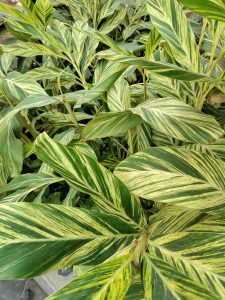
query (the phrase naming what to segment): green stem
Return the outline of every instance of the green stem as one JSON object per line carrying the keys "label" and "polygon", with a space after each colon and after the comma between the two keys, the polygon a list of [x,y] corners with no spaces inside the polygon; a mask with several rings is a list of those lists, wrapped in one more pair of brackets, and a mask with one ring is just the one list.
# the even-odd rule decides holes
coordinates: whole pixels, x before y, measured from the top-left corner
{"label": "green stem", "polygon": [[113,136],[113,139],[119,147],[123,149],[126,153],[128,153],[127,149],[115,138]]}
{"label": "green stem", "polygon": [[29,131],[34,139],[36,139],[38,137],[39,133],[40,132],[36,131],[36,129],[32,127],[30,120],[26,117],[22,115],[21,116],[22,120],[24,125]]}
{"label": "green stem", "polygon": [[145,72],[145,70],[142,75],[143,79],[144,94],[144,101],[147,101],[147,80]]}
{"label": "green stem", "polygon": [[130,129],[129,129],[127,133],[128,139],[129,150],[129,154],[131,155],[135,152],[134,151],[132,140],[132,133]]}
{"label": "green stem", "polygon": [[58,83],[58,87],[60,91],[62,98],[62,103],[63,103],[71,118],[71,119],[76,127],[77,127],[80,134],[81,134],[81,129],[79,124],[76,118],[75,114],[70,105],[70,104],[65,96],[62,91],[60,83],[60,78],[59,76],[57,81]]}

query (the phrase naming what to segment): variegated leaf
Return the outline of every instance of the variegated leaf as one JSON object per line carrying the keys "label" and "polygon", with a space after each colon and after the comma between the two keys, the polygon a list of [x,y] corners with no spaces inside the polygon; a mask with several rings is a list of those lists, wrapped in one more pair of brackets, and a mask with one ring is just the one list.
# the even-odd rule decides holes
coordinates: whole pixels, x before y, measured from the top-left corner
{"label": "variegated leaf", "polygon": [[147,7],[152,21],[154,25],[167,42],[168,42],[173,54],[174,58],[182,65],[186,67],[190,70],[197,72],[201,70],[200,56],[192,29],[183,11],[181,6],[177,0],[169,0],[165,2],[164,0],[147,0]]}
{"label": "variegated leaf", "polygon": [[85,72],[91,63],[95,55],[95,52],[98,45],[98,41],[91,36],[86,34],[86,30],[87,31],[91,30],[86,22],[78,21],[77,20],[74,24],[72,31],[73,53],[73,57],[76,64],[83,74],[85,74]]}
{"label": "variegated leaf", "polygon": [[49,300],[65,299],[66,300],[75,299],[79,300],[92,299],[124,299],[125,296],[131,284],[132,276],[132,246],[130,246],[105,262],[97,266],[81,275],[76,279],[72,281],[67,285],[63,288],[47,298]]}
{"label": "variegated leaf", "polygon": [[170,98],[159,98],[159,99],[148,101],[132,109],[131,108],[132,112],[142,117],[153,129],[166,135],[184,141],[195,143],[204,143],[211,142],[218,139],[224,135],[224,131],[219,125],[213,117],[200,112],[191,106],[174,99]]}
{"label": "variegated leaf", "polygon": [[111,255],[121,248],[132,242],[133,238],[137,235],[137,229],[132,225],[127,223],[123,218],[112,215],[86,210],[78,209],[70,207],[54,205],[20,203],[18,204],[2,204],[0,212],[0,256],[1,260],[0,269],[0,279],[24,278],[38,275],[42,273],[72,265],[76,258],[76,250],[92,241],[100,242],[105,241],[105,252],[109,249],[109,255]]}
{"label": "variegated leaf", "polygon": [[29,23],[34,23],[34,21],[28,16],[22,12],[18,9],[17,9],[10,5],[4,3],[0,3],[0,15],[4,17],[8,17],[22,21]]}
{"label": "variegated leaf", "polygon": [[[202,300],[223,299],[225,295],[224,251],[225,237],[224,233],[225,229],[224,218],[208,217],[207,219],[183,231],[159,236],[151,237],[148,242],[149,253],[144,254],[144,280],[147,292],[145,299],[169,299],[185,299],[189,300],[196,299]],[[151,283],[153,287],[152,290],[147,289]]]}
{"label": "variegated leaf", "polygon": [[130,189],[134,194],[143,198],[158,202],[174,204],[188,208],[201,210],[204,212],[216,214],[225,212],[225,162],[212,156],[181,148],[157,147],[159,148],[150,148],[142,152],[135,154],[124,161],[116,168],[115,173]]}
{"label": "variegated leaf", "polygon": [[[118,79],[123,73],[126,69],[126,67],[119,63],[116,63],[108,62],[103,72],[102,72],[100,77],[92,88],[86,91],[82,91],[83,93],[80,100],[81,103],[87,103],[97,99],[104,95],[112,86]],[[77,97],[75,93],[75,98],[77,101]],[[70,93],[71,96],[74,93]]]}
{"label": "variegated leaf", "polygon": [[39,55],[51,55],[65,59],[67,59],[67,57],[61,53],[54,50],[45,45],[31,42],[15,41],[17,42],[11,43],[13,44],[2,45],[2,47],[3,51],[10,54],[14,56],[27,57],[31,57]]}
{"label": "variegated leaf", "polygon": [[52,4],[50,0],[37,0],[35,3],[35,4],[32,11],[36,16],[38,21],[38,25],[40,26],[44,29],[46,29],[47,26],[51,19],[53,15],[53,8]]}
{"label": "variegated leaf", "polygon": [[106,20],[101,26],[99,30],[102,33],[107,34],[111,32],[112,31],[123,22],[127,12],[127,7],[123,7],[118,10],[115,11],[114,14],[107,18]]}
{"label": "variegated leaf", "polygon": [[204,0],[204,2],[200,0],[181,0],[182,3],[193,11],[199,14],[208,18],[218,20],[224,22],[225,22],[225,4],[224,0]]}
{"label": "variegated leaf", "polygon": [[43,95],[47,95],[43,88],[34,80],[32,78],[28,78],[24,76],[24,75],[17,72],[10,72],[1,82],[1,88],[4,95],[15,103],[24,99],[28,96],[39,95],[37,96]]}
{"label": "variegated leaf", "polygon": [[135,152],[141,151],[152,146],[152,142],[151,144],[152,138],[152,130],[149,124],[145,122],[141,124],[140,124],[135,128],[131,131],[132,139],[132,144]]}
{"label": "variegated leaf", "polygon": [[35,80],[42,80],[51,79],[55,79],[59,77],[63,79],[65,78],[66,79],[71,82],[75,83],[77,79],[77,78],[70,70],[57,68],[47,67],[42,67],[35,68],[31,70],[30,70],[24,74],[23,75],[24,79],[25,77],[27,81],[29,77]]}
{"label": "variegated leaf", "polygon": [[123,183],[115,177],[112,173],[90,157],[82,153],[83,151],[77,147],[73,148],[64,146],[49,138],[47,134],[43,133],[36,139],[36,152],[39,158],[46,163],[65,179],[70,186],[81,192],[91,195],[93,199],[102,210],[124,216],[131,222],[139,224],[144,224],[144,219],[141,204],[138,200],[131,195],[129,191]]}
{"label": "variegated leaf", "polygon": [[24,109],[39,107],[47,105],[58,102],[58,100],[52,97],[46,95],[40,96],[30,96],[26,98],[22,101],[16,106],[0,120],[0,155],[4,161],[4,164],[6,168],[8,177],[13,177],[17,176],[21,173],[22,169],[23,159],[23,146],[21,141],[15,137],[12,127],[12,122],[15,115],[20,111]]}
{"label": "variegated leaf", "polygon": [[1,202],[14,202],[23,201],[24,198],[33,191],[42,187],[44,187],[57,182],[63,181],[63,178],[57,177],[53,175],[42,173],[33,173],[35,174],[29,173],[31,174],[26,174],[20,175],[15,178],[6,185],[1,187],[0,188],[0,194],[3,193],[15,191],[15,192],[1,199]]}
{"label": "variegated leaf", "polygon": [[118,136],[126,133],[126,131],[137,126],[138,125],[144,121],[139,117],[135,115],[130,111],[122,111],[120,112],[113,112],[103,113],[96,117],[87,124],[84,129],[82,133],[82,137],[85,139],[90,139],[101,138],[111,136]]}
{"label": "variegated leaf", "polygon": [[111,56],[110,60],[115,60],[126,65],[139,67],[150,71],[154,73],[157,73],[163,76],[183,81],[195,81],[204,80],[208,81],[209,79],[206,75],[200,72],[189,71],[189,70],[180,67],[172,64],[155,61],[147,61],[141,58],[129,56],[115,55],[115,57]]}
{"label": "variegated leaf", "polygon": [[110,111],[116,112],[125,110],[130,100],[129,84],[128,83],[124,78],[119,78],[107,93],[107,103],[109,107]]}
{"label": "variegated leaf", "polygon": [[221,138],[212,143],[204,144],[192,144],[182,146],[185,147],[187,149],[194,150],[199,152],[213,155],[225,161],[225,138]]}
{"label": "variegated leaf", "polygon": [[[211,215],[207,215],[198,210],[190,209],[185,208],[174,205],[164,204],[162,202],[162,207],[159,211],[152,215],[149,221],[149,234],[152,236],[158,236],[163,234],[174,233],[182,231],[203,220],[207,219]],[[160,202],[156,204],[161,204]]]}

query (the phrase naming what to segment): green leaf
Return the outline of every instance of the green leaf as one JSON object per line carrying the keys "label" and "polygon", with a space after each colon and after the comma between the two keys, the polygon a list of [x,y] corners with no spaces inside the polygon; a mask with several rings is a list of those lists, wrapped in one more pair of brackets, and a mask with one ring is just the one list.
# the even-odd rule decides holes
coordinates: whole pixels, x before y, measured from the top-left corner
{"label": "green leaf", "polygon": [[7,184],[7,185],[0,187],[0,193],[11,192],[15,190],[16,190],[14,193],[7,196],[1,199],[1,202],[16,202],[23,201],[25,197],[33,191],[42,187],[45,187],[51,184],[58,182],[63,181],[63,179],[49,174],[41,173],[37,173],[31,174],[33,173],[27,174],[19,175]]}
{"label": "green leaf", "polygon": [[139,201],[131,195],[129,191],[122,182],[115,177],[110,171],[106,169],[100,164],[87,155],[83,154],[83,149],[78,147],[72,148],[64,146],[49,138],[47,134],[43,133],[36,139],[36,152],[39,158],[46,163],[65,179],[68,184],[75,189],[84,193],[91,195],[93,199],[100,208],[105,211],[124,216],[132,223],[143,224],[144,222],[142,207]]}
{"label": "green leaf", "polygon": [[159,99],[148,101],[132,109],[131,108],[132,112],[142,117],[153,128],[159,132],[164,134],[178,139],[184,141],[195,143],[205,143],[210,142],[216,140],[224,135],[224,131],[219,125],[213,117],[200,112],[196,109],[186,104],[174,99],[170,98],[159,98]]}
{"label": "green leaf", "polygon": [[96,117],[87,124],[84,129],[82,133],[82,137],[86,139],[90,139],[101,138],[111,136],[118,136],[126,133],[126,131],[137,126],[138,125],[143,122],[141,118],[135,115],[130,111],[122,111],[120,112],[113,112],[103,113]]}
{"label": "green leaf", "polygon": [[188,69],[196,72],[201,71],[200,56],[195,39],[194,34],[186,16],[177,0],[168,0],[165,4],[165,0],[147,0],[147,8],[151,18],[153,24],[164,38],[168,42],[171,49],[174,57],[180,64],[184,66]]}
{"label": "green leaf", "polygon": [[197,209],[209,213],[224,213],[225,207],[225,162],[212,156],[181,148],[157,147],[159,148],[151,148],[133,155],[124,161],[116,168],[115,173],[130,189],[132,193],[143,198],[158,202],[174,204],[193,209]]}
{"label": "green leaf", "polygon": [[[119,248],[123,247],[132,242],[132,240],[137,234],[136,228],[128,224],[124,219],[109,214],[105,214],[88,210],[77,209],[70,207],[54,205],[20,203],[18,204],[2,204],[0,214],[0,256],[1,260],[0,271],[0,279],[22,278],[35,276],[53,270],[70,266],[74,263],[76,256],[76,250],[86,244],[88,252],[88,246],[91,241],[105,241],[106,250],[110,249],[110,255],[116,252],[119,244]],[[122,241],[123,246],[118,243],[119,240]]]}
{"label": "green leaf", "polygon": [[193,72],[177,66],[172,64],[160,62],[147,61],[141,58],[129,56],[123,56],[119,55],[112,59],[114,59],[115,60],[126,65],[130,66],[134,66],[146,69],[154,73],[157,73],[161,75],[179,80],[190,81],[209,80],[209,79],[205,74],[198,72]]}
{"label": "green leaf", "polygon": [[131,254],[132,246],[131,246],[121,252],[100,265],[81,275],[76,279],[71,282],[63,288],[47,298],[49,300],[54,300],[61,299],[70,300],[75,299],[79,300],[94,299],[123,299],[131,284],[132,274],[132,252]]}
{"label": "green leaf", "polygon": [[207,219],[180,232],[151,237],[148,242],[149,253],[144,253],[144,268],[143,277],[145,280],[145,286],[153,285],[152,291],[146,295],[146,299],[169,299],[185,299],[189,300],[196,299],[208,300],[217,299],[223,299],[225,292],[224,259],[224,246],[225,242],[224,229],[224,219],[216,217],[208,217]]}
{"label": "green leaf", "polygon": [[203,2],[200,0],[181,0],[182,3],[193,11],[201,15],[211,19],[215,19],[220,21],[225,22],[225,5],[224,0],[206,0]]}
{"label": "green leaf", "polygon": [[53,8],[52,4],[50,0],[37,0],[33,8],[33,12],[36,16],[38,21],[38,25],[42,27],[45,30],[50,21],[53,15]]}

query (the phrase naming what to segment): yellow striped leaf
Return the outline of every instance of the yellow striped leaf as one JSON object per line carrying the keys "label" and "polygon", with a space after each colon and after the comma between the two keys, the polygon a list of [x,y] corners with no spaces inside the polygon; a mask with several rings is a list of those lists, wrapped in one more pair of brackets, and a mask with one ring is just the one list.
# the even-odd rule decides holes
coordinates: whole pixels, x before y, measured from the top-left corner
{"label": "yellow striped leaf", "polygon": [[43,133],[36,139],[36,153],[41,160],[46,163],[65,179],[68,184],[77,190],[90,195],[102,210],[127,217],[130,222],[140,224],[144,223],[143,211],[140,202],[134,197],[131,194],[124,184],[119,180],[108,170],[91,157],[84,154],[82,149],[79,150],[79,146],[74,148],[68,147],[60,144],[49,138],[47,134]]}
{"label": "yellow striped leaf", "polygon": [[164,205],[158,212],[151,216],[149,223],[149,234],[153,236],[158,235],[177,232],[182,231],[187,228],[207,218],[205,214],[198,210],[190,209],[185,208],[174,205]]}
{"label": "yellow striped leaf", "polygon": [[132,276],[132,245],[126,249],[122,251],[118,254],[111,258],[107,261],[99,265],[75,279],[63,288],[47,298],[47,300],[55,300],[60,299],[69,300],[74,299],[78,300],[99,299],[124,299],[125,296],[131,284]]}
{"label": "yellow striped leaf", "polygon": [[33,191],[39,188],[48,186],[50,184],[58,182],[63,181],[63,179],[59,177],[57,177],[53,175],[42,173],[30,173],[26,174],[23,174],[18,176],[11,181],[6,185],[0,187],[0,194],[3,193],[15,191],[14,193],[7,196],[1,199],[1,203],[6,202],[17,202],[22,200],[29,194]]}
{"label": "yellow striped leaf", "polygon": [[25,98],[32,95],[47,95],[43,88],[36,81],[31,78],[28,78],[18,72],[10,72],[1,82],[2,91],[6,98],[11,99],[15,104],[16,102],[21,101]]}
{"label": "yellow striped leaf", "polygon": [[112,60],[112,59],[129,66],[134,66],[146,69],[154,73],[158,73],[160,75],[176,79],[182,81],[196,81],[203,80],[207,81],[211,80],[204,74],[200,72],[196,72],[185,69],[173,64],[155,61],[147,61],[141,58],[129,56],[116,55],[115,58],[112,55],[110,59]]}
{"label": "yellow striped leaf", "polygon": [[107,103],[109,107],[110,111],[116,112],[125,110],[127,106],[126,104],[129,103],[130,99],[129,85],[127,81],[123,78],[119,78],[108,92],[107,95]]}
{"label": "yellow striped leaf", "polygon": [[221,160],[209,155],[196,152],[180,148],[159,147],[157,148],[150,148],[142,152],[135,154],[124,161],[116,168],[115,173],[129,188],[134,194],[143,198],[158,202],[174,204],[193,209],[197,209],[205,212],[218,214],[219,213],[224,213],[225,209],[225,163]]}
{"label": "yellow striped leaf", "polygon": [[22,12],[18,9],[13,7],[10,5],[4,3],[0,3],[0,15],[4,17],[9,17],[13,19],[16,19],[22,21],[27,22],[27,24],[35,22],[31,18]]}
{"label": "yellow striped leaf", "polygon": [[67,59],[67,57],[63,55],[63,54],[52,49],[45,45],[31,42],[30,42],[17,41],[10,44],[4,45],[2,45],[2,50],[5,52],[10,54],[14,56],[27,57],[31,57],[39,55],[51,55],[59,57],[65,59]]}
{"label": "yellow striped leaf", "polygon": [[[88,90],[83,92],[80,102],[81,102],[85,103],[90,102],[105,94],[112,86],[118,79],[123,73],[126,69],[127,68],[123,65],[119,63],[108,62],[104,70],[100,75],[96,83],[92,88]],[[78,100],[79,102],[79,95],[77,98],[77,92],[73,92],[75,93],[69,93],[69,97],[68,98],[74,94],[74,97],[76,101]]]}
{"label": "yellow striped leaf", "polygon": [[224,0],[203,0],[205,1],[199,0],[181,0],[182,3],[193,11],[201,15],[211,19],[215,19],[220,21],[225,22],[225,4]]}
{"label": "yellow striped leaf", "polygon": [[186,67],[190,70],[197,72],[201,70],[200,56],[192,29],[183,11],[181,6],[177,0],[147,0],[147,8],[151,18],[153,24],[168,43],[173,53],[174,58],[182,65]]}
{"label": "yellow striped leaf", "polygon": [[87,124],[84,129],[82,133],[83,138],[87,139],[91,139],[100,138],[111,136],[118,136],[126,133],[126,131],[137,126],[138,125],[144,121],[139,117],[140,116],[135,115],[130,111],[123,111],[119,112],[113,112],[103,113],[96,117]]}
{"label": "yellow striped leaf", "polygon": [[35,96],[30,96],[26,98],[22,101],[0,120],[0,155],[4,161],[4,163],[8,177],[13,177],[17,176],[21,173],[22,169],[23,159],[23,146],[21,141],[15,137],[12,127],[12,122],[13,118],[17,113],[23,109],[27,109],[32,108],[39,107],[51,104],[57,102],[58,100],[50,97],[46,95],[39,96],[33,95]]}
{"label": "yellow striped leaf", "polygon": [[[90,251],[88,246],[91,241],[95,241],[100,243],[105,242],[105,252],[103,257],[107,258],[117,251],[119,246],[119,248],[124,247],[132,242],[133,238],[137,235],[137,229],[132,225],[127,223],[123,218],[108,214],[99,213],[94,211],[78,209],[70,207],[55,205],[34,204],[25,203],[1,205],[0,216],[0,279],[24,278],[38,275],[42,273],[72,265],[76,258],[76,250],[87,244],[87,252]],[[96,249],[92,249],[95,253],[91,255],[96,255]]]}
{"label": "yellow striped leaf", "polygon": [[225,275],[224,271],[225,267],[224,251],[225,241],[225,227],[224,218],[212,217],[208,218],[197,224],[190,227],[183,231],[159,236],[153,236],[149,239],[148,244],[149,253],[144,253],[144,267],[143,274],[145,285],[152,284],[153,288],[146,296],[146,299],[181,299],[193,300],[194,299],[202,300],[223,299],[225,295]]}
{"label": "yellow striped leaf", "polygon": [[141,124],[140,124],[135,128],[131,130],[132,143],[134,151],[136,152],[146,150],[144,149],[148,148],[152,146],[152,130],[149,124],[145,122]]}
{"label": "yellow striped leaf", "polygon": [[37,22],[39,26],[40,26],[44,29],[46,28],[51,19],[53,15],[53,8],[52,4],[50,0],[37,0],[33,8],[33,14],[35,14],[37,18],[38,22]]}
{"label": "yellow striped leaf", "polygon": [[214,156],[219,158],[225,161],[225,138],[221,138],[212,143],[204,144],[191,144],[183,146],[184,148],[192,150],[197,151],[202,153],[214,155]]}
{"label": "yellow striped leaf", "polygon": [[196,109],[186,104],[174,99],[170,98],[159,98],[159,99],[148,101],[132,109],[132,112],[142,117],[153,129],[166,135],[184,141],[195,143],[204,143],[211,142],[218,139],[224,135],[224,131],[213,117],[200,112]]}

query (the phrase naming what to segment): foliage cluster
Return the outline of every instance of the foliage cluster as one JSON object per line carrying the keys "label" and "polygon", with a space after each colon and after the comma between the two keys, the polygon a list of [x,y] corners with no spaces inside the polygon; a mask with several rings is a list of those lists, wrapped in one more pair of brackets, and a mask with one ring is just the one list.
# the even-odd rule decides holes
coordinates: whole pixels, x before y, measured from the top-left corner
{"label": "foliage cluster", "polygon": [[110,299],[148,300],[191,299],[225,299],[225,140],[224,136],[225,114],[224,99],[225,7],[224,0],[138,0],[134,1],[114,0],[21,0],[21,6],[16,8],[0,3],[0,16],[4,18],[4,24],[13,37],[1,45],[0,64],[0,279],[24,278],[38,275],[49,271],[73,266],[75,279],[47,299]]}

